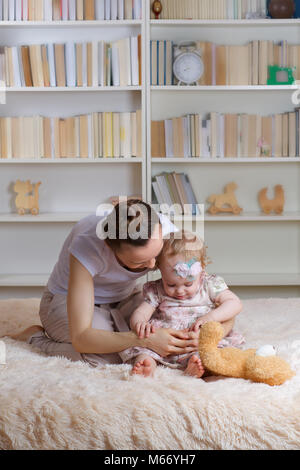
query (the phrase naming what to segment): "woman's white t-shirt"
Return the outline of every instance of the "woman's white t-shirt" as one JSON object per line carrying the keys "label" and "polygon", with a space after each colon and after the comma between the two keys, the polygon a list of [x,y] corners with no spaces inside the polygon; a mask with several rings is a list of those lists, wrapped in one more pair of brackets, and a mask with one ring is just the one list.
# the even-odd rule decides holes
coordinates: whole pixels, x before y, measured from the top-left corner
{"label": "woman's white t-shirt", "polygon": [[[120,301],[128,297],[133,291],[136,285],[136,281],[150,271],[148,269],[142,272],[135,273],[128,270],[120,265],[115,256],[113,251],[97,235],[96,230],[99,223],[103,218],[93,214],[82,219],[75,225],[63,244],[58,260],[54,267],[48,282],[48,288],[54,295],[55,293],[67,295],[69,276],[69,257],[70,253],[89,271],[93,278],[94,282],[95,303],[104,304]],[[177,231],[177,229],[165,215],[159,215],[161,220],[163,236],[171,232]]]}

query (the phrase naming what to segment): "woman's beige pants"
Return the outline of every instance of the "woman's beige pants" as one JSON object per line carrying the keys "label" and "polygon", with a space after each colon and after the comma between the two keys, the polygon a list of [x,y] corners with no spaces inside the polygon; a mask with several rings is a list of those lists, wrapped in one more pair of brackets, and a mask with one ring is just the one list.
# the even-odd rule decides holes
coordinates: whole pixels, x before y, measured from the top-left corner
{"label": "woman's beige pants", "polygon": [[[86,362],[95,368],[99,365],[112,364],[119,364],[123,362],[118,354],[83,354],[76,351],[71,344],[69,330],[67,308],[67,296],[60,294],[52,294],[46,286],[41,300],[39,314],[45,332],[36,333],[29,338],[28,343],[50,356],[61,356],[73,361],[81,361]],[[109,331],[129,331],[128,325],[130,316],[134,310],[143,301],[140,289],[137,289],[126,299],[118,303],[95,306],[92,327],[98,329]]]}

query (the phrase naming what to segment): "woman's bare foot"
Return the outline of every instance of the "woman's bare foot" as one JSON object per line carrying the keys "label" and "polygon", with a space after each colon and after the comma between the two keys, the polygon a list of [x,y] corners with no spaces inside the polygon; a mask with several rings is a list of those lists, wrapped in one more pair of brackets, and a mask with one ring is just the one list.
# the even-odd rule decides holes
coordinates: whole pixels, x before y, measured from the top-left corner
{"label": "woman's bare foot", "polygon": [[136,361],[133,367],[131,374],[136,374],[143,375],[146,377],[153,376],[156,368],[156,361],[150,356],[139,356]]}
{"label": "woman's bare foot", "polygon": [[32,325],[32,326],[24,330],[17,334],[13,335],[7,335],[11,338],[15,340],[23,341],[27,341],[30,337],[31,336],[36,333],[44,330],[45,329],[38,325]]}
{"label": "woman's bare foot", "polygon": [[193,377],[201,378],[203,375],[205,371],[201,361],[199,357],[195,355],[193,355],[189,360],[187,367],[185,370],[185,374],[188,375],[195,376]]}

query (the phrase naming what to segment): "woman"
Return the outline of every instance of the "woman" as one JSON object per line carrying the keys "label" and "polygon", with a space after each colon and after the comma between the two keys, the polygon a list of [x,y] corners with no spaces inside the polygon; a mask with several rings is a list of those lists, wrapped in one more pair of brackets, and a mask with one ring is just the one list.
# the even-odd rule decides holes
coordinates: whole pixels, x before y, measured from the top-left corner
{"label": "woman", "polygon": [[171,354],[182,354],[197,350],[197,333],[161,328],[147,338],[139,339],[135,333],[129,330],[128,323],[130,315],[141,301],[140,291],[136,286],[136,281],[155,267],[156,259],[163,247],[163,236],[176,229],[167,218],[160,217],[147,203],[137,200],[120,202],[106,218],[93,215],[87,216],[76,224],[65,241],[42,297],[39,312],[43,327],[33,326],[12,338],[26,341],[49,355],[65,357],[74,361],[81,360],[95,367],[102,364],[117,364],[122,362],[118,353],[130,347],[137,346],[146,347],[163,356]]}

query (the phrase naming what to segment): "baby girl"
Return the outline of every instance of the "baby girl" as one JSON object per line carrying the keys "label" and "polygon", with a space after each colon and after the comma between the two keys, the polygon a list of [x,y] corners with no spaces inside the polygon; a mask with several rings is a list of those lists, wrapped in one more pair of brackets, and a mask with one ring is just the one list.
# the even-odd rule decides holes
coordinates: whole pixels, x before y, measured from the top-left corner
{"label": "baby girl", "polygon": [[[221,277],[207,274],[205,268],[207,263],[204,243],[192,234],[186,231],[172,233],[169,239],[165,240],[163,249],[157,260],[157,266],[161,273],[161,279],[146,283],[143,289],[144,301],[133,313],[130,319],[130,327],[141,338],[147,337],[158,328],[170,328],[198,332],[200,327],[208,321],[217,321],[223,324],[224,334],[223,340],[219,343],[219,347],[230,346],[238,347],[245,342],[243,337],[232,330],[234,318],[242,309],[242,304],[238,297],[230,291]],[[124,362],[134,361],[132,373],[146,376],[153,375],[157,362],[170,367],[184,369],[185,373],[199,378],[203,375],[204,369],[197,353],[161,357],[153,351],[148,349],[134,347],[124,351],[120,354]]]}

